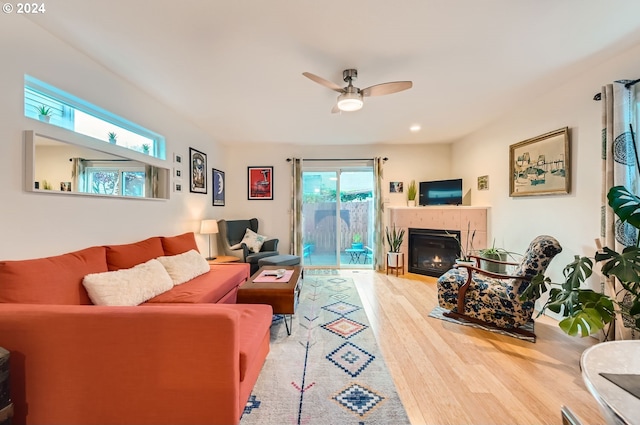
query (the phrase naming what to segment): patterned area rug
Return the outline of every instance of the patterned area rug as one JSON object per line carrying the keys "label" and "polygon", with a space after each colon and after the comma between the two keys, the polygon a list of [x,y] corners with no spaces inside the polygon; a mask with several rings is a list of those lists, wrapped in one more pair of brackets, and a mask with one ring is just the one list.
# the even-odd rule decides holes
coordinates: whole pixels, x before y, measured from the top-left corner
{"label": "patterned area rug", "polygon": [[[531,337],[505,330],[493,328],[479,324],[451,318],[443,315],[443,313],[448,312],[448,310],[438,306],[428,315],[431,317],[450,322],[479,329],[482,329],[491,332],[500,334],[535,343],[535,339]],[[520,328],[534,333],[534,323],[532,320],[531,322]]]}
{"label": "patterned area rug", "polygon": [[299,424],[406,424],[410,423],[379,349],[352,279],[338,276],[311,276],[306,270],[298,309],[293,318],[292,334],[288,337],[282,316],[275,316],[271,331],[271,349],[252,394],[244,410],[240,425]]}
{"label": "patterned area rug", "polygon": [[335,275],[339,275],[339,271],[337,269],[325,268],[305,268],[304,271],[305,275],[310,276],[320,276]]}

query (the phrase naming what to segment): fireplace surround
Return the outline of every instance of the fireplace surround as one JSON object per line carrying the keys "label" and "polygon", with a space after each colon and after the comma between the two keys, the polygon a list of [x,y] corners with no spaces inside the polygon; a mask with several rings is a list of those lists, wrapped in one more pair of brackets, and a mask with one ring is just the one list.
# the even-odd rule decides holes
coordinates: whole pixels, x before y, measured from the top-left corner
{"label": "fireplace surround", "polygon": [[460,253],[460,231],[456,230],[422,229],[420,228],[408,228],[408,250],[409,254],[408,263],[408,272],[437,277],[441,276],[455,264],[455,259],[459,257]]}

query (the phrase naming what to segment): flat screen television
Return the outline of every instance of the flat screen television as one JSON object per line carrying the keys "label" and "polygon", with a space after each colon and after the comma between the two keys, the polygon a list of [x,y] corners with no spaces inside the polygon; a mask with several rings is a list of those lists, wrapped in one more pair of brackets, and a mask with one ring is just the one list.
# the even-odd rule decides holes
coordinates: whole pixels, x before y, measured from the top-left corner
{"label": "flat screen television", "polygon": [[432,205],[462,205],[462,179],[451,179],[449,180],[445,180],[420,182],[419,187],[419,205],[423,206]]}

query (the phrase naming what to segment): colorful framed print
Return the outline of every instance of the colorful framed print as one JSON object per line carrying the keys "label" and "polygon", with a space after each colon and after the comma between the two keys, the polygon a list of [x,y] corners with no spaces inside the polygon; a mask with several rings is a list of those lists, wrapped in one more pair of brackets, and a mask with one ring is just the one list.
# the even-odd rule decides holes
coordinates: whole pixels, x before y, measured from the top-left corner
{"label": "colorful framed print", "polygon": [[510,174],[510,197],[558,194],[568,194],[570,190],[571,175],[570,170],[571,159],[568,126],[515,144],[510,146],[509,164]]}
{"label": "colorful framed print", "polygon": [[223,171],[212,169],[213,201],[212,206],[225,206],[225,174]]}
{"label": "colorful framed print", "polygon": [[403,182],[390,182],[390,193],[403,193]]}
{"label": "colorful framed print", "polygon": [[207,192],[207,165],[206,154],[192,148],[189,149],[190,157],[190,192],[206,194]]}
{"label": "colorful framed print", "polygon": [[248,169],[248,200],[273,200],[273,166],[255,167],[250,166]]}

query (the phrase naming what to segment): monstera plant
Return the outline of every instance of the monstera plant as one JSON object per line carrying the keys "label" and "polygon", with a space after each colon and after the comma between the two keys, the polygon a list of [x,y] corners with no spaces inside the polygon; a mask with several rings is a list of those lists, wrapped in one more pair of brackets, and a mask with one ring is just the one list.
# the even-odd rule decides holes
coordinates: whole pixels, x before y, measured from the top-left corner
{"label": "monstera plant", "polygon": [[[626,223],[635,234],[635,246],[626,247],[620,253],[606,246],[595,254],[594,259],[576,256],[574,260],[563,269],[564,283],[555,283],[542,275],[536,276],[521,296],[522,300],[535,300],[543,293],[549,291],[549,297],[539,314],[548,309],[564,317],[559,323],[560,328],[569,335],[587,336],[597,333],[613,320],[616,314],[621,314],[627,323],[636,329],[640,329],[640,244],[638,234],[640,227],[640,198],[635,195],[622,186],[615,186],[610,189],[607,196],[609,205],[622,223]],[[607,277],[615,277],[626,294],[622,301],[594,291],[581,288],[582,283],[592,275],[594,262],[601,263],[601,271]]]}

